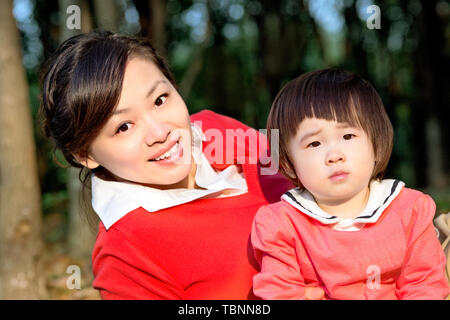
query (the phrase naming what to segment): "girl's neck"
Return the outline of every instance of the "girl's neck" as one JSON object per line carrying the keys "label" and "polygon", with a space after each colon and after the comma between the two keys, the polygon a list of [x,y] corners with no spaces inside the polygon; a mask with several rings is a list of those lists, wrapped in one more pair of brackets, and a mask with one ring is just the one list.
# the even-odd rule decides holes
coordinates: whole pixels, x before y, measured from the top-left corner
{"label": "girl's neck", "polygon": [[367,185],[367,187],[353,197],[349,199],[336,202],[320,201],[316,201],[317,205],[324,211],[331,215],[339,217],[345,219],[352,219],[358,217],[367,204],[370,193],[370,189]]}

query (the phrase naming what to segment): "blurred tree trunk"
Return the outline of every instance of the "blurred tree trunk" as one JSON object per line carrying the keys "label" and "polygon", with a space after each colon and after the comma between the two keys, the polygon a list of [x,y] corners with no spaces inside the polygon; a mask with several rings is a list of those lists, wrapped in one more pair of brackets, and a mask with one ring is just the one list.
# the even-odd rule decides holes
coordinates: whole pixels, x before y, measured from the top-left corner
{"label": "blurred tree trunk", "polygon": [[43,274],[40,270],[39,263],[42,252],[42,240],[41,229],[42,219],[40,189],[38,178],[35,147],[33,136],[31,112],[29,97],[28,86],[21,58],[20,36],[12,14],[12,0],[0,1],[0,40],[2,47],[0,54],[0,196],[0,299],[31,299],[44,298],[46,294]]}
{"label": "blurred tree trunk", "polygon": [[212,27],[211,19],[208,18],[207,25],[207,29],[206,34],[202,42],[197,45],[194,50],[192,57],[191,62],[184,73],[181,80],[178,85],[178,88],[185,100],[188,97],[205,63],[204,59],[206,48],[208,44],[211,41],[213,25]]}
{"label": "blurred tree trunk", "polygon": [[[444,28],[441,20],[436,11],[437,1],[421,1],[422,8],[415,25],[418,31],[418,48],[413,57],[414,81],[417,92],[413,106],[413,141],[418,144],[415,156],[415,166],[418,178],[418,186],[423,187],[427,186],[433,189],[440,189],[448,185],[449,155],[449,139],[443,139],[449,136],[448,120],[450,116],[448,104],[449,98],[449,85],[447,72],[449,62],[445,55],[445,41]],[[425,154],[419,152],[425,150]]]}
{"label": "blurred tree trunk", "polygon": [[135,0],[134,3],[140,17],[141,35],[150,39],[151,39],[153,45],[156,49],[163,57],[167,57],[167,35],[166,31],[167,13],[167,0],[149,0],[145,1],[139,0]]}
{"label": "blurred tree trunk", "polygon": [[356,2],[350,6],[346,7],[343,12],[345,20],[345,24],[347,29],[346,46],[346,64],[351,63],[353,64],[348,66],[348,69],[355,71],[363,77],[367,79],[369,76],[367,61],[367,54],[362,45],[364,35],[364,31],[365,26],[362,26],[357,14]]}
{"label": "blurred tree trunk", "polygon": [[[319,55],[321,52],[321,43],[316,39],[320,39],[315,23],[309,14],[307,4],[303,1],[298,2],[299,7],[297,13],[288,17],[282,13],[282,7],[283,5],[281,1],[261,0],[262,11],[254,16],[259,31],[258,36],[259,49],[258,50],[262,64],[261,73],[257,76],[261,81],[256,85],[257,89],[261,84],[267,88],[270,99],[269,106],[282,86],[285,79],[292,79],[303,73],[302,66],[306,51],[308,41],[317,41],[317,45],[319,49]],[[255,112],[255,123],[264,123],[268,113]]]}
{"label": "blurred tree trunk", "polygon": [[58,12],[58,2],[45,0],[35,0],[35,16],[38,23],[41,31],[39,36],[43,46],[44,57],[43,58],[45,62],[51,53],[55,50],[59,40],[57,35],[59,28],[55,25],[51,23],[51,16]]}
{"label": "blurred tree trunk", "polygon": [[[93,246],[95,240],[95,236],[84,219],[82,218],[85,214],[80,204],[81,183],[79,180],[79,169],[71,167],[68,174],[67,187],[69,198],[69,216],[68,245],[71,256],[79,258],[83,258],[90,257]],[[59,0],[60,16],[60,43],[68,38],[77,34],[91,31],[93,24],[87,0]],[[79,5],[81,13],[81,30],[67,28],[66,24],[66,20],[69,16],[66,12],[68,5]]]}
{"label": "blurred tree trunk", "polygon": [[116,0],[107,0],[109,1],[101,0],[93,0],[96,24],[101,30],[105,30],[115,32],[119,32],[119,24],[120,20],[119,10]]}
{"label": "blurred tree trunk", "polygon": [[[301,66],[305,53],[307,42],[313,39],[318,39],[317,29],[313,20],[309,14],[307,6],[303,1],[299,1],[299,13],[288,18],[282,12],[282,1],[261,0],[262,10],[255,18],[259,31],[259,44],[263,62],[263,72],[267,82],[272,100],[280,89],[282,85],[282,81],[286,79],[291,79],[298,76],[303,72]],[[317,44],[320,52],[320,43]]]}
{"label": "blurred tree trunk", "polygon": [[[60,43],[72,36],[76,35],[80,33],[90,32],[93,28],[93,22],[88,0],[58,0],[59,7],[60,25],[59,31],[60,29],[59,40]],[[81,29],[69,29],[67,26],[67,20],[71,15],[71,13],[67,13],[67,8],[72,5],[76,5],[80,8],[81,18]]]}

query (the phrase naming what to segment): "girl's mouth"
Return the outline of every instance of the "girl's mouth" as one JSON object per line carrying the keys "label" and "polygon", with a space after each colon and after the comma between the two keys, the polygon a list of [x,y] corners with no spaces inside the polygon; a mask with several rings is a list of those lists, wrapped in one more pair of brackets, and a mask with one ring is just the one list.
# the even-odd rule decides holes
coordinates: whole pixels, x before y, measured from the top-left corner
{"label": "girl's mouth", "polygon": [[342,181],[344,180],[348,177],[349,173],[344,171],[339,171],[334,173],[328,178],[331,179],[333,181]]}

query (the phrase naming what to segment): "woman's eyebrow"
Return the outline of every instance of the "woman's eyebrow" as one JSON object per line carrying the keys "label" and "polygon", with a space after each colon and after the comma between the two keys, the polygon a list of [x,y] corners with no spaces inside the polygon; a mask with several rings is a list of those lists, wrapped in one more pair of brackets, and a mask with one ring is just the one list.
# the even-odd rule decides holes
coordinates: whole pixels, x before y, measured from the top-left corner
{"label": "woman's eyebrow", "polygon": [[[156,81],[149,90],[145,96],[145,98],[147,98],[152,95],[158,86],[158,85],[162,83],[166,84],[169,83],[165,80],[163,79]],[[126,113],[131,109],[127,107],[119,109],[116,109],[113,113],[114,116],[119,114]]]}
{"label": "woman's eyebrow", "polygon": [[167,84],[168,82],[166,80],[162,79],[157,81],[156,81],[150,89],[146,95],[146,99],[147,98],[153,94],[159,84],[163,83]]}
{"label": "woman's eyebrow", "polygon": [[131,109],[129,108],[123,108],[116,110],[113,112],[113,116],[124,113],[126,113]]}

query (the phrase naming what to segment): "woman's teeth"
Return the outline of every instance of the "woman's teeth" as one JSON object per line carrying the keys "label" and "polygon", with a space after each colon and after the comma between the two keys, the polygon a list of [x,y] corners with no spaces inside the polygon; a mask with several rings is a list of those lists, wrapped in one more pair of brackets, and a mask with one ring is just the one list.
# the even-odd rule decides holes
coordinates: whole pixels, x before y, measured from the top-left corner
{"label": "woman's teeth", "polygon": [[173,147],[165,153],[157,158],[154,159],[154,161],[157,161],[162,160],[169,157],[177,151],[178,151],[179,146],[178,142],[176,143],[175,143]]}

